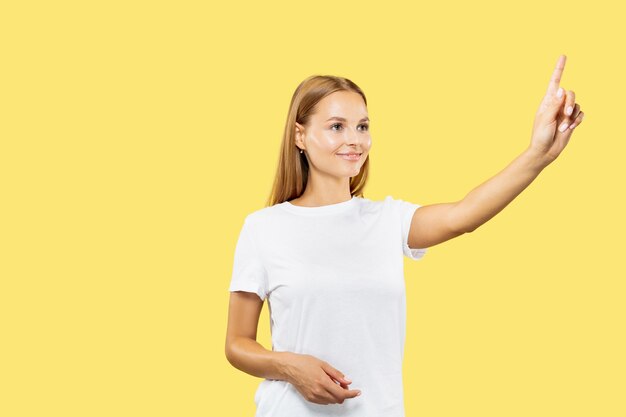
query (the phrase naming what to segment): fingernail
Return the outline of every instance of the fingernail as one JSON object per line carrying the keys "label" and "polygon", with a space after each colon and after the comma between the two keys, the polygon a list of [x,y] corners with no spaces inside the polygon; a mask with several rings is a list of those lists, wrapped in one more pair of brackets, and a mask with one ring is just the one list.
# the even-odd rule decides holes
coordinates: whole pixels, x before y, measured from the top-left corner
{"label": "fingernail", "polygon": [[559,131],[562,132],[566,130],[568,126],[568,123],[564,122],[559,128]]}
{"label": "fingernail", "polygon": [[361,391],[360,390],[357,394],[357,396],[360,396],[361,395]]}
{"label": "fingernail", "polygon": [[349,378],[345,377],[344,376],[344,380],[351,383],[352,382]]}
{"label": "fingernail", "polygon": [[560,87],[557,92],[557,97],[560,98],[563,96],[563,89]]}
{"label": "fingernail", "polygon": [[568,106],[566,110],[566,114],[569,115],[571,115],[573,111],[573,107],[572,106]]}

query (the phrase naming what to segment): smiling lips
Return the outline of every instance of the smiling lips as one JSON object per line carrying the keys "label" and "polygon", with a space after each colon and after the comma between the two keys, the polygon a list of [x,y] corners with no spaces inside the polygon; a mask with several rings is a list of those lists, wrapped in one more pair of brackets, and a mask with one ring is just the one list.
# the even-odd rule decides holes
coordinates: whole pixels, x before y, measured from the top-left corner
{"label": "smiling lips", "polygon": [[351,161],[357,161],[360,159],[361,153],[338,153],[337,155],[343,159]]}

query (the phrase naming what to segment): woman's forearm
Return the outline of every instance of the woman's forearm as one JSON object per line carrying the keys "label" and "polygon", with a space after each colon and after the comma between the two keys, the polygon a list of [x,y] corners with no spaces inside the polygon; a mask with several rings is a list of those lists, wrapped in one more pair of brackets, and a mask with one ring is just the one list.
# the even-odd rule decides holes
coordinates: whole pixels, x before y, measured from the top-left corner
{"label": "woman's forearm", "polygon": [[470,233],[493,217],[505,207],[530,184],[549,163],[529,147],[500,172],[472,190],[457,204],[453,212],[454,223],[462,230]]}
{"label": "woman's forearm", "polygon": [[288,361],[288,357],[291,352],[279,352],[268,350],[255,340],[244,337],[237,337],[228,343],[226,350],[226,356],[229,362],[236,368],[251,375],[267,379],[283,380],[288,381],[287,367]]}

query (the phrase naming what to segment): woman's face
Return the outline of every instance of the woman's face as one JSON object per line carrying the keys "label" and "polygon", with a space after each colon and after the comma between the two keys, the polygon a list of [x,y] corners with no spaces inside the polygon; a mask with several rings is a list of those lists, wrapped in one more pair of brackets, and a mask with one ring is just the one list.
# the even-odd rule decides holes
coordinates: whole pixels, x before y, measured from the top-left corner
{"label": "woman's face", "polygon": [[[357,93],[349,91],[335,91],[318,102],[315,113],[310,118],[306,126],[296,123],[296,143],[300,149],[304,149],[311,168],[338,177],[353,177],[358,175],[371,147],[371,137],[369,131],[369,122],[367,108],[361,96]],[[354,153],[361,154],[353,158],[345,155]]]}

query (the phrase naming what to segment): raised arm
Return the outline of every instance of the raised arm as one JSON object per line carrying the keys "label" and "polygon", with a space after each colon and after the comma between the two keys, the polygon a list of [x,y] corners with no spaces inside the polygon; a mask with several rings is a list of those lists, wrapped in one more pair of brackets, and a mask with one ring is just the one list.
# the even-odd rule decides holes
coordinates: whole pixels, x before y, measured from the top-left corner
{"label": "raised arm", "polygon": [[461,201],[423,206],[416,210],[413,216],[408,240],[409,248],[425,248],[474,230],[492,218],[504,208],[534,180],[542,170],[556,159],[568,143],[575,127],[581,123],[584,114],[575,102],[575,95],[573,91],[564,91],[559,85],[565,63],[565,56],[561,54],[551,77],[546,94],[541,102],[534,121],[531,143],[527,149],[500,172],[469,192]]}

